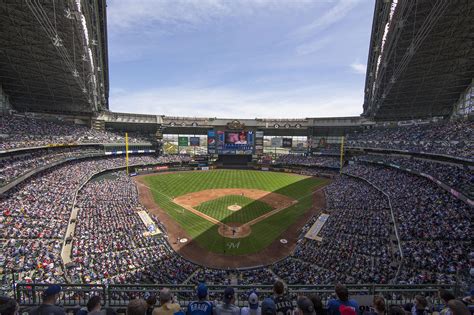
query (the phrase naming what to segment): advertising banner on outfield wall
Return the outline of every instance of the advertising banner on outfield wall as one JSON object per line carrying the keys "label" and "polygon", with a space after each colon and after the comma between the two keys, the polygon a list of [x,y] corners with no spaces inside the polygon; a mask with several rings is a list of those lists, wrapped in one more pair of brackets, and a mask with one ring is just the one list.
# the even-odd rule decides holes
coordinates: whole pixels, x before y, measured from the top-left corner
{"label": "advertising banner on outfield wall", "polygon": [[283,138],[272,138],[271,141],[271,146],[274,147],[282,147],[283,140],[281,139]]}
{"label": "advertising banner on outfield wall", "polygon": [[222,151],[224,147],[225,137],[225,132],[223,131],[217,131],[217,151]]}
{"label": "advertising banner on outfield wall", "polygon": [[187,146],[188,146],[188,137],[183,137],[179,136],[178,139],[178,146],[182,147]]}
{"label": "advertising banner on outfield wall", "polygon": [[189,138],[190,144],[190,146],[200,146],[200,138],[198,137],[191,137]]}
{"label": "advertising banner on outfield wall", "polygon": [[282,147],[287,148],[291,148],[292,146],[292,138],[283,138],[282,141]]}
{"label": "advertising banner on outfield wall", "polygon": [[208,130],[207,139],[208,153],[211,154],[215,154],[216,152],[216,138],[215,131],[213,130]]}
{"label": "advertising banner on outfield wall", "polygon": [[255,154],[260,155],[264,154],[263,153],[263,144],[264,132],[262,131],[256,131],[255,134],[255,145],[256,143],[255,150]]}

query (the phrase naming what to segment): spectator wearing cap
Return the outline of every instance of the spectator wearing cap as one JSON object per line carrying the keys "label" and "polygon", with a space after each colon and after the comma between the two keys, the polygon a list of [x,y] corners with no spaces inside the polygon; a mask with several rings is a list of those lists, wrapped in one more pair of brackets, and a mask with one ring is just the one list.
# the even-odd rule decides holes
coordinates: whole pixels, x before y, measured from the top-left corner
{"label": "spectator wearing cap", "polygon": [[335,291],[337,298],[329,300],[327,306],[328,311],[328,315],[355,315],[359,314],[359,306],[355,300],[349,299],[349,294],[348,289],[344,286],[339,284],[335,286]]}
{"label": "spectator wearing cap", "polygon": [[220,304],[216,306],[216,315],[240,315],[240,308],[234,304],[235,302],[235,292],[233,288],[229,287],[227,287],[224,291],[223,304]]}
{"label": "spectator wearing cap", "polygon": [[37,307],[33,308],[29,313],[31,315],[64,315],[66,314],[63,308],[55,305],[60,295],[62,288],[58,285],[50,285],[43,293],[43,300],[42,304]]}
{"label": "spectator wearing cap", "polygon": [[301,315],[316,315],[313,302],[307,297],[306,296],[302,296],[298,298],[297,303],[297,310],[296,314]]}
{"label": "spectator wearing cap", "polygon": [[0,314],[3,315],[18,315],[19,313],[19,307],[18,303],[14,299],[7,297],[1,296],[0,299]]}
{"label": "spectator wearing cap", "polygon": [[160,307],[154,309],[153,314],[154,315],[172,315],[180,311],[181,307],[177,304],[172,302],[172,296],[171,292],[169,288],[163,288],[160,292],[159,298],[160,300]]}
{"label": "spectator wearing cap", "polygon": [[197,293],[198,301],[194,301],[190,303],[189,304],[187,310],[186,315],[212,315],[214,312],[214,306],[211,302],[206,300],[208,295],[208,290],[207,286],[203,283],[200,283],[197,288]]}
{"label": "spectator wearing cap", "polygon": [[455,296],[449,291],[444,289],[440,289],[438,293],[440,298],[443,302],[444,304],[444,308],[440,311],[440,315],[450,315],[452,314],[449,307],[448,306],[448,302],[451,300],[455,299]]}
{"label": "spectator wearing cap", "polygon": [[258,295],[257,292],[253,291],[249,294],[248,299],[248,307],[243,307],[241,310],[241,315],[261,315],[261,308],[259,305]]}
{"label": "spectator wearing cap", "polygon": [[276,306],[276,310],[277,314],[282,315],[287,315],[292,314],[294,309],[293,306],[292,302],[284,295],[285,290],[283,282],[279,281],[274,282],[273,291],[274,292],[273,299]]}
{"label": "spectator wearing cap", "polygon": [[312,302],[313,303],[316,315],[326,315],[327,313],[325,308],[324,307],[320,296],[316,294],[313,294],[309,297]]}
{"label": "spectator wearing cap", "polygon": [[264,315],[275,315],[277,314],[277,310],[276,305],[273,299],[269,298],[265,298],[262,302],[261,307],[261,314]]}
{"label": "spectator wearing cap", "polygon": [[148,305],[144,299],[133,299],[131,300],[130,300],[128,305],[126,315],[146,315],[147,309],[148,309]]}

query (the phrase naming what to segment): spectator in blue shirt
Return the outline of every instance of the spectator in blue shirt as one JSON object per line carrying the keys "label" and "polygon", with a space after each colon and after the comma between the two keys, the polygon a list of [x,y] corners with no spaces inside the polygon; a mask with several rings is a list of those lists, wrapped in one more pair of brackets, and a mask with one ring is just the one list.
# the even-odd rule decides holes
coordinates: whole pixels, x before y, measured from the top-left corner
{"label": "spectator in blue shirt", "polygon": [[327,307],[327,311],[328,315],[359,315],[359,305],[355,300],[349,299],[349,294],[348,290],[345,286],[338,284],[335,288],[335,292],[338,299],[332,299],[328,301]]}
{"label": "spectator in blue shirt", "polygon": [[191,302],[188,306],[187,310],[186,315],[212,315],[214,311],[214,308],[212,303],[206,300],[208,294],[208,290],[206,285],[204,283],[200,283],[197,288],[197,293],[198,301]]}

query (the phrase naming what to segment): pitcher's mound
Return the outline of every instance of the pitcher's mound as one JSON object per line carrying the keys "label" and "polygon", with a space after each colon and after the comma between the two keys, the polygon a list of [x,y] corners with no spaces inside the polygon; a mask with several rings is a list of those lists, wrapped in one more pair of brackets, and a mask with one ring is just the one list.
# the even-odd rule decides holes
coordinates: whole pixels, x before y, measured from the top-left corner
{"label": "pitcher's mound", "polygon": [[246,224],[236,223],[228,223],[224,224],[220,224],[218,230],[219,234],[222,236],[229,238],[242,238],[246,237],[251,234],[251,229],[250,225]]}
{"label": "pitcher's mound", "polygon": [[229,205],[227,209],[231,211],[237,211],[242,209],[242,207],[236,204],[230,206]]}

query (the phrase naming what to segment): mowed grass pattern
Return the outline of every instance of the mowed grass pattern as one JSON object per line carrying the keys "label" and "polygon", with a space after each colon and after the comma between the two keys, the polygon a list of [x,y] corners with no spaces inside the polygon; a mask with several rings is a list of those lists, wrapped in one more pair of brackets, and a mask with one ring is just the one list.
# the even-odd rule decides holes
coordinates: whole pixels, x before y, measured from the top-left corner
{"label": "mowed grass pattern", "polygon": [[[147,176],[143,179],[152,192],[156,203],[180,224],[186,231],[200,246],[213,252],[229,255],[243,255],[258,252],[269,245],[274,240],[312,206],[312,192],[327,183],[328,179],[301,176],[292,174],[244,170],[214,170],[209,171],[172,173]],[[237,239],[223,238],[217,231],[218,227],[210,222],[172,202],[173,198],[192,192],[217,188],[240,188],[257,189],[282,194],[298,200],[298,203],[252,226],[252,232],[248,237]]]}
{"label": "mowed grass pattern", "polygon": [[[255,200],[239,195],[229,195],[205,202],[195,208],[201,212],[206,214],[224,223],[228,223],[232,222],[239,223],[246,223],[274,209],[268,204],[259,200]],[[232,205],[238,205],[243,208],[235,212],[227,208]]]}

